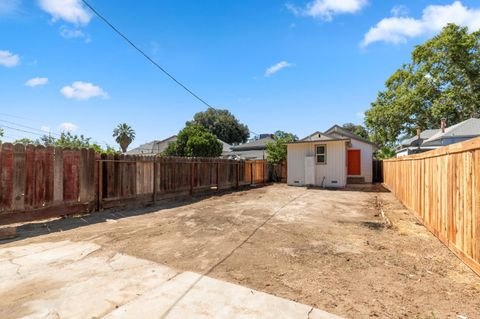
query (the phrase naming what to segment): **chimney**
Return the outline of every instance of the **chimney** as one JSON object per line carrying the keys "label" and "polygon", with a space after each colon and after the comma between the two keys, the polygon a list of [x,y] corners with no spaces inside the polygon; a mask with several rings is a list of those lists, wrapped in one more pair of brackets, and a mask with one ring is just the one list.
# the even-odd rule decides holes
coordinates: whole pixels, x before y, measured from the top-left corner
{"label": "chimney", "polygon": [[442,133],[445,133],[445,130],[447,126],[447,120],[446,118],[442,118],[441,121],[441,129]]}
{"label": "chimney", "polygon": [[421,135],[421,129],[419,128],[417,128],[417,139],[420,139]]}

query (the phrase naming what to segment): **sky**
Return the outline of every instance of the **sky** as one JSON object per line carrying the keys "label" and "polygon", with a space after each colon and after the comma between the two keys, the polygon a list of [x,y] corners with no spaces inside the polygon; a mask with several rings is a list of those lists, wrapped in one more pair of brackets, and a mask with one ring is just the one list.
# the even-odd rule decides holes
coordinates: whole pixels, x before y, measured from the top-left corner
{"label": "sky", "polygon": [[[404,63],[409,63],[412,48],[438,33],[449,21],[469,27],[471,31],[480,29],[480,2],[471,0],[454,1],[398,0],[293,0],[289,1],[147,0],[138,1],[118,0],[89,0],[87,1],[160,65],[213,107],[228,109],[255,134],[284,130],[303,137],[315,131],[323,131],[335,124],[363,123],[363,113],[384,87],[385,80]],[[131,147],[153,140],[163,139],[177,133],[195,113],[207,109],[204,105],[163,74],[115,33],[78,0],[0,0],[0,125],[5,131],[5,142],[24,137],[35,139],[46,131],[54,135],[64,131],[84,135],[101,144],[115,144],[112,132],[116,125],[126,122],[136,130],[136,138]]]}

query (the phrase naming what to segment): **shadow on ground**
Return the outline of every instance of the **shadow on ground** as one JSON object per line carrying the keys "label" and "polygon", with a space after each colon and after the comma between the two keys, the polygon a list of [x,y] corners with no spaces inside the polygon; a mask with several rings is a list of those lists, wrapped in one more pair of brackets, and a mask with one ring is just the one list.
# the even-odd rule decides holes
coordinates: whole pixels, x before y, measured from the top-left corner
{"label": "shadow on ground", "polygon": [[[106,210],[99,212],[94,212],[85,215],[67,216],[47,220],[27,222],[26,223],[10,225],[12,227],[16,227],[17,235],[15,238],[0,240],[0,245],[47,234],[66,231],[77,228],[110,221],[113,220],[119,220],[125,218],[153,213],[162,210],[171,209],[195,203],[206,199],[229,194],[243,190],[224,190],[216,193],[195,195],[196,196],[179,199],[172,199],[159,202],[146,206],[134,208],[130,207],[116,208]],[[9,225],[4,226],[9,228]]]}

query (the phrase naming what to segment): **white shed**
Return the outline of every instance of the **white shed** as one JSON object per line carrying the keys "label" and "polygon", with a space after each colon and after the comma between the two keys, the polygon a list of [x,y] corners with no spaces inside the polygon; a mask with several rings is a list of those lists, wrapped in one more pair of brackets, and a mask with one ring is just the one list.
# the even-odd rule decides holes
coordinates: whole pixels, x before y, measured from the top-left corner
{"label": "white shed", "polygon": [[287,161],[288,177],[287,184],[301,186],[310,185],[324,187],[344,187],[350,183],[372,183],[372,167],[373,155],[376,150],[376,146],[372,143],[347,131],[336,125],[324,133],[316,132],[301,140],[288,145],[288,154]]}

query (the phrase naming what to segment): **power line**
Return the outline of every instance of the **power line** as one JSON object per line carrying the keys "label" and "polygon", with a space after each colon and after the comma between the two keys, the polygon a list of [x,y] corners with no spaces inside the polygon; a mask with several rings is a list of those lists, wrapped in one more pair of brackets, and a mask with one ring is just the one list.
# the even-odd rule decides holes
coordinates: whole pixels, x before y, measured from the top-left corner
{"label": "power line", "polygon": [[22,132],[36,135],[39,136],[43,136],[47,134],[42,134],[38,133],[25,130],[13,127],[8,126],[3,124],[0,124],[0,128],[1,127],[13,130]]}
{"label": "power line", "polygon": [[38,131],[43,133],[45,135],[54,134],[52,135],[60,136],[60,134],[49,131],[45,131],[40,129],[35,128],[25,125],[9,121],[0,119],[0,122],[2,122],[13,125],[25,128],[32,130]]}
{"label": "power line", "polygon": [[101,14],[91,5],[85,0],[81,1],[96,15],[103,21],[115,32],[127,42],[131,46],[147,59],[150,62],[166,75],[177,84],[180,86],[195,98],[208,107],[213,107],[200,97],[178,80],[155,61],[141,49],[137,46],[125,35],[120,31]]}

